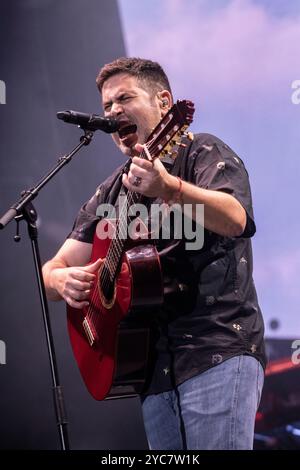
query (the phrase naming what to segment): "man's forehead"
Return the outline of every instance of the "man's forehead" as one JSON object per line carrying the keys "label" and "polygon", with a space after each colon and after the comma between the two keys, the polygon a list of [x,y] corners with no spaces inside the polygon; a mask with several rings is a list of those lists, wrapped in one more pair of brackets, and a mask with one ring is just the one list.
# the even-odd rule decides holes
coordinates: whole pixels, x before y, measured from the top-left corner
{"label": "man's forehead", "polygon": [[145,90],[138,78],[132,75],[125,73],[119,73],[112,76],[107,79],[104,83],[102,89],[102,101],[110,99],[116,94],[123,93],[127,91],[140,89],[144,91]]}
{"label": "man's forehead", "polygon": [[118,73],[108,78],[104,83],[102,88],[102,92],[104,92],[107,90],[118,87],[119,88],[125,88],[133,86],[138,87],[139,85],[138,81],[136,77],[126,73]]}

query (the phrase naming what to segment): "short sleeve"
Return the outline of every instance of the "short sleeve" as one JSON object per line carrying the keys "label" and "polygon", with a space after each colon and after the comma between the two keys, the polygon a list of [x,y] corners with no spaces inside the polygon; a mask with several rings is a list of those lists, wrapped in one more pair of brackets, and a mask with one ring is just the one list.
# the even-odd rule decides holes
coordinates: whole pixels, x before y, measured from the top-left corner
{"label": "short sleeve", "polygon": [[211,137],[207,142],[197,146],[194,166],[193,183],[201,188],[226,192],[236,198],[245,209],[247,216],[247,220],[245,229],[241,237],[249,237],[253,236],[256,230],[253,213],[251,192],[248,174],[242,160],[237,156],[233,150],[219,139]]}
{"label": "short sleeve", "polygon": [[130,163],[130,158],[126,163],[120,166],[104,181],[99,185],[95,193],[80,209],[72,229],[67,238],[73,239],[89,243],[93,243],[96,227],[101,217],[97,214],[97,210],[100,204],[105,202],[114,205],[121,187],[122,175],[124,169],[128,167]]}
{"label": "short sleeve", "polygon": [[76,219],[75,220],[72,230],[69,234],[67,238],[69,238],[88,243],[93,243],[94,235],[97,224],[99,220],[99,216],[96,215],[100,193],[101,193],[101,186],[100,186],[90,200],[85,203],[80,209]]}

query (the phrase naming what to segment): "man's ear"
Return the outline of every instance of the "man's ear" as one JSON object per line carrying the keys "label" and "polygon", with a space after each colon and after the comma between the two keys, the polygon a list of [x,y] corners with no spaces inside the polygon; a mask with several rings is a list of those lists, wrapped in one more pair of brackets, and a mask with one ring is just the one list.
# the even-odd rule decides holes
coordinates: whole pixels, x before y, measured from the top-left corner
{"label": "man's ear", "polygon": [[167,90],[163,90],[157,94],[159,102],[159,105],[162,111],[162,115],[165,115],[167,111],[171,108],[172,104],[172,97],[169,91]]}

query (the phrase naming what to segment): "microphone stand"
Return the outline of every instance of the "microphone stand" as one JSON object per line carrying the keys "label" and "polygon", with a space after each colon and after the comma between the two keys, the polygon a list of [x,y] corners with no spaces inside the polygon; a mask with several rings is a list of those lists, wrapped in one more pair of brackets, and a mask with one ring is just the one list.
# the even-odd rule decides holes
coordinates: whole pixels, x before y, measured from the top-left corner
{"label": "microphone stand", "polygon": [[94,132],[93,130],[83,128],[85,134],[80,137],[80,142],[70,153],[60,157],[56,165],[32,188],[22,191],[20,199],[12,206],[8,210],[0,219],[0,229],[2,229],[14,218],[17,223],[17,230],[14,239],[18,243],[21,238],[19,234],[19,222],[24,219],[27,224],[29,237],[31,241],[34,261],[41,304],[44,325],[49,356],[50,366],[53,388],[54,403],[61,447],[62,450],[69,450],[69,440],[67,430],[67,421],[64,402],[63,390],[59,382],[59,378],[52,332],[46,293],[42,273],[42,268],[38,243],[38,232],[36,223],[37,219],[37,213],[31,201],[36,198],[40,189],[47,184],[62,167],[71,161],[72,157],[84,146],[89,145],[92,140]]}

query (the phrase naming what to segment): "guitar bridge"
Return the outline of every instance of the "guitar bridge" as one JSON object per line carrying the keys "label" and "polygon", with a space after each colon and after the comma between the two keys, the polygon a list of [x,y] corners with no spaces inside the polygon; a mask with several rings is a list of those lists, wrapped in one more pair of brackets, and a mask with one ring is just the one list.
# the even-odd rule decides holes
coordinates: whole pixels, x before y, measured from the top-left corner
{"label": "guitar bridge", "polygon": [[86,316],[82,324],[85,334],[90,345],[92,347],[98,339],[98,336],[94,326],[91,322],[89,318]]}

